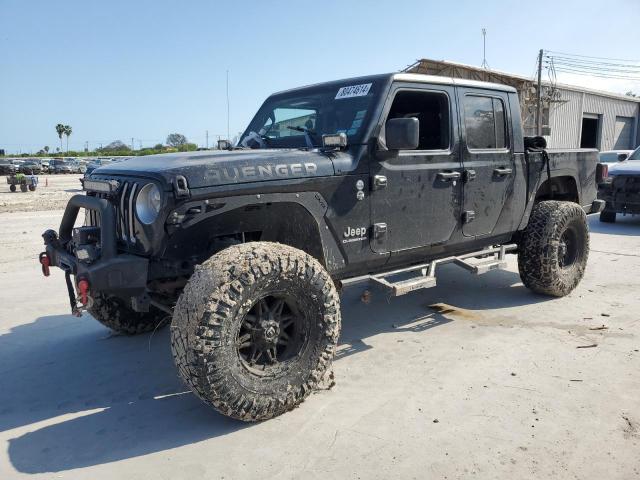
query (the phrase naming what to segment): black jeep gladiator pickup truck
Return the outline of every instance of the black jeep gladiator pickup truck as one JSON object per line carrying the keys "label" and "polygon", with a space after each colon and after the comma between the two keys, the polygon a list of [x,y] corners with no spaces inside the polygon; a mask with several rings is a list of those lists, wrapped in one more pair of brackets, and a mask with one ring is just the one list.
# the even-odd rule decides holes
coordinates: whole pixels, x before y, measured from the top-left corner
{"label": "black jeep gladiator pickup truck", "polygon": [[[236,145],[227,150],[169,154],[141,157],[98,168],[84,182],[85,195],[71,197],[58,230],[44,232],[46,251],[39,257],[45,275],[53,265],[64,270],[73,313],[85,310],[110,329],[129,334],[147,331],[170,321],[172,350],[179,374],[197,395],[225,415],[248,421],[267,419],[293,409],[328,375],[342,324],[338,290],[351,283],[369,281],[396,295],[435,285],[438,264],[451,262],[477,274],[505,266],[506,253],[517,253],[521,279],[534,292],[556,296],[567,295],[581,280],[588,257],[589,237],[585,214],[601,211],[604,202],[597,199],[597,150],[545,151],[544,138],[523,138],[518,98],[515,89],[501,85],[423,75],[396,73],[323,83],[274,94],[265,101]],[[85,210],[85,226],[74,227],[80,208]]]}

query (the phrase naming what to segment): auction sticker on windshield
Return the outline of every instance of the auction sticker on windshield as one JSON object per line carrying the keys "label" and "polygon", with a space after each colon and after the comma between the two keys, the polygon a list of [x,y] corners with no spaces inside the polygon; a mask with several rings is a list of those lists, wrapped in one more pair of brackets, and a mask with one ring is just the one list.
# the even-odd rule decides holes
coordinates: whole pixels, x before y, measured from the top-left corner
{"label": "auction sticker on windshield", "polygon": [[339,89],[336,95],[335,99],[341,99],[362,96],[366,96],[371,88],[372,83],[366,83],[368,84],[363,84],[343,87]]}

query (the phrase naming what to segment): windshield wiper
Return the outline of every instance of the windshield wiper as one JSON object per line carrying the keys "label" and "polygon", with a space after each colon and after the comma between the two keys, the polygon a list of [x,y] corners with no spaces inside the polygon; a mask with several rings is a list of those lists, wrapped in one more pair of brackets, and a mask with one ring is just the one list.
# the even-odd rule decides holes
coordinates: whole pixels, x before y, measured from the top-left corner
{"label": "windshield wiper", "polygon": [[316,132],[312,130],[305,127],[299,126],[287,126],[287,128],[304,133],[305,137],[305,141],[307,146],[307,148],[312,149],[314,148],[313,141],[312,143],[311,135],[316,135]]}

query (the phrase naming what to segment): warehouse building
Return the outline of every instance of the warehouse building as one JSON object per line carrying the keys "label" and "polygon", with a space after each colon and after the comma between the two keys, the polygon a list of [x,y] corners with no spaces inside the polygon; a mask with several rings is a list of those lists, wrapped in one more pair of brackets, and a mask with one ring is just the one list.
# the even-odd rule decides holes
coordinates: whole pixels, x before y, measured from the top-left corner
{"label": "warehouse building", "polygon": [[[640,144],[640,134],[638,126],[640,115],[640,98],[633,97],[546,81],[542,81],[542,114],[543,134],[547,140],[549,148],[597,148],[602,151],[620,149],[632,149]],[[522,118],[526,135],[535,135],[536,129],[537,83],[531,78],[499,72],[452,62],[421,59],[404,70],[408,72],[484,81],[506,84],[516,88],[520,97]]]}

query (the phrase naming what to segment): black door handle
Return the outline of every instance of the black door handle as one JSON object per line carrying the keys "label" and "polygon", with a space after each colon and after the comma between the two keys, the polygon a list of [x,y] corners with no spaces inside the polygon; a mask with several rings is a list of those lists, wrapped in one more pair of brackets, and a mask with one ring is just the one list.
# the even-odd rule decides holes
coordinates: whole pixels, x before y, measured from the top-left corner
{"label": "black door handle", "polygon": [[504,168],[500,167],[502,168],[497,168],[493,170],[493,173],[498,176],[504,176],[508,175],[512,173],[512,169],[510,168]]}
{"label": "black door handle", "polygon": [[460,172],[450,171],[445,171],[443,172],[438,172],[436,177],[440,180],[445,181],[450,181],[459,179],[461,177],[461,173]]}

